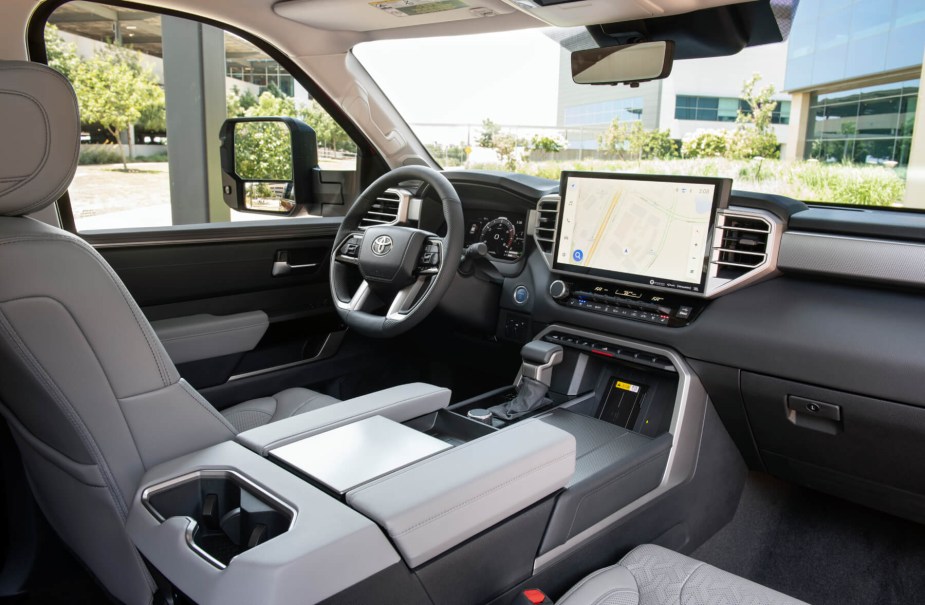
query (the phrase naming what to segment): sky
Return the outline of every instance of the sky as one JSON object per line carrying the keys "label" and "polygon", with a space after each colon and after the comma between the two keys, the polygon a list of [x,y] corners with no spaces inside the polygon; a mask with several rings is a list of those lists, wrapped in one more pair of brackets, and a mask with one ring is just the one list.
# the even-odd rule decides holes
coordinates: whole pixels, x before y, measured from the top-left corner
{"label": "sky", "polygon": [[356,55],[407,121],[411,123],[481,123],[486,117],[500,124],[555,126],[559,59],[559,46],[537,29],[472,36],[380,41],[362,44],[354,49]]}

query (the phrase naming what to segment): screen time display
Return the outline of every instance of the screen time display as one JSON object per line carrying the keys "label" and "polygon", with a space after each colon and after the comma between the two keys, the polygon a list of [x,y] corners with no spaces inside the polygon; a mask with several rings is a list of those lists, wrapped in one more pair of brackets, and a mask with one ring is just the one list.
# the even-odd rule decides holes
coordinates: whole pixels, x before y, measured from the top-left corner
{"label": "screen time display", "polygon": [[723,189],[721,179],[662,180],[658,177],[634,177],[630,175],[602,175],[567,173],[562,178],[563,201],[560,216],[555,260],[557,268],[657,286],[701,292],[706,278],[706,269],[719,188]]}

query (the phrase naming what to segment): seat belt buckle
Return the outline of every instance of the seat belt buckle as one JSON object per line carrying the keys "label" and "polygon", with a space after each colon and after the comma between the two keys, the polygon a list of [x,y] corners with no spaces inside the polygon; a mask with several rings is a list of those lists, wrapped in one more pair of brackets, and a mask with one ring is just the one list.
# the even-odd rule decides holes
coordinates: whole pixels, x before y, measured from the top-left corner
{"label": "seat belt buckle", "polygon": [[542,590],[536,589],[526,589],[521,592],[516,600],[514,601],[515,605],[554,605],[554,603]]}

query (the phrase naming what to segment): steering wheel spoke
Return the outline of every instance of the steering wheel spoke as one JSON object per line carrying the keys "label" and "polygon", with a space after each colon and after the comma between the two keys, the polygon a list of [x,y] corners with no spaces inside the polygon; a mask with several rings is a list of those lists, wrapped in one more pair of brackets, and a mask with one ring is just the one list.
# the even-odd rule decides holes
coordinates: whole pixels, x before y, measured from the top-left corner
{"label": "steering wheel spoke", "polygon": [[431,277],[421,275],[413,283],[401,289],[394,297],[386,314],[389,319],[401,321],[413,310],[415,303],[419,298],[420,294],[431,286],[433,280]]}
{"label": "steering wheel spoke", "polygon": [[368,282],[364,279],[349,300],[345,301],[335,297],[335,303],[337,307],[345,311],[364,311],[364,308],[370,300],[372,293]]}

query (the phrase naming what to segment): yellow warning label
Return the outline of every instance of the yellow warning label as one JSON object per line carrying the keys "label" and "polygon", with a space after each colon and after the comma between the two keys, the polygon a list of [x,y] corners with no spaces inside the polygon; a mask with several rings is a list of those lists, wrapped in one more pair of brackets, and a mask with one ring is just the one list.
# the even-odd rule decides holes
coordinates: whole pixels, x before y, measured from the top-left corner
{"label": "yellow warning label", "polygon": [[634,393],[639,391],[639,387],[636,385],[632,385],[632,384],[620,381],[616,381],[616,388],[627,391],[634,392]]}

